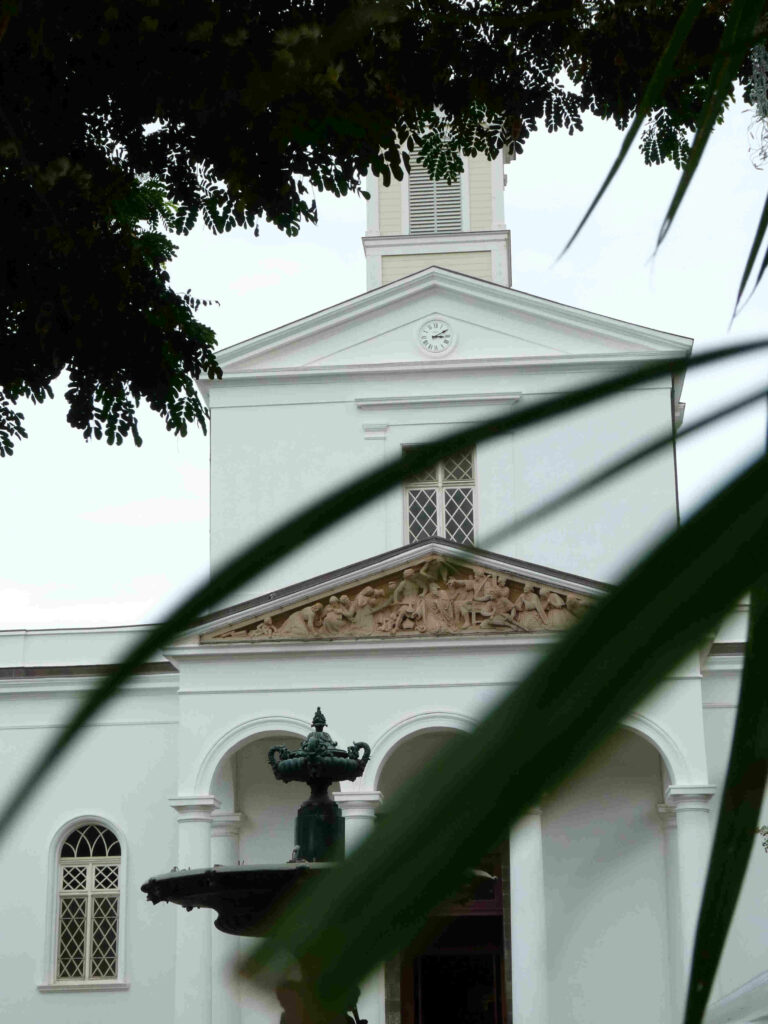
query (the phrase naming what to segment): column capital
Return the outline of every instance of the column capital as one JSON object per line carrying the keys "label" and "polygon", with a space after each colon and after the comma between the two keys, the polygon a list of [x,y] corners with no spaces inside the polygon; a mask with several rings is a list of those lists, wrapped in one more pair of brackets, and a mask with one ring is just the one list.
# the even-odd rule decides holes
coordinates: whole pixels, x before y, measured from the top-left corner
{"label": "column capital", "polygon": [[708,811],[710,802],[716,791],[715,787],[707,785],[671,785],[666,788],[665,795],[665,804],[671,809],[677,812],[681,810],[685,811],[694,810]]}
{"label": "column capital", "polygon": [[663,830],[673,829],[677,826],[676,813],[676,808],[670,804],[664,803],[660,803],[656,805]]}
{"label": "column capital", "polygon": [[218,810],[214,810],[211,814],[211,831],[212,837],[238,837],[240,833],[242,819],[243,815],[238,812],[227,812]]}
{"label": "column capital", "polygon": [[176,812],[178,822],[195,821],[210,821],[212,813],[220,807],[220,801],[213,795],[194,795],[192,796],[180,796],[169,798],[169,803]]}
{"label": "column capital", "polygon": [[344,818],[373,818],[384,800],[380,791],[348,791],[333,794],[333,799],[341,807]]}

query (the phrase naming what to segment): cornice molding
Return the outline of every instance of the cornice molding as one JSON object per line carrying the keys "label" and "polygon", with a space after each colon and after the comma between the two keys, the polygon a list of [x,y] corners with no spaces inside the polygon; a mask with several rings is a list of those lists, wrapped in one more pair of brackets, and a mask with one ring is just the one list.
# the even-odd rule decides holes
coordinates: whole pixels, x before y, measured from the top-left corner
{"label": "cornice molding", "polygon": [[[480,299],[491,306],[549,323],[559,328],[580,329],[592,335],[641,345],[649,351],[669,355],[674,352],[684,355],[690,350],[692,339],[670,334],[569,306],[443,268],[432,267],[359,295],[276,329],[243,341],[218,353],[219,362],[226,374],[227,367],[244,359],[260,355],[316,335],[325,330],[345,324],[419,296],[442,293],[457,296],[463,299]],[[506,232],[480,232],[478,236],[496,237]],[[213,382],[201,379],[200,386],[209,388]],[[634,353],[628,353],[623,359],[631,358]],[[386,236],[398,239],[404,236]]]}
{"label": "cornice molding", "polygon": [[522,393],[517,392],[490,394],[475,394],[435,395],[403,397],[376,397],[355,399],[355,404],[358,409],[365,410],[373,409],[418,408],[449,405],[506,404],[511,404],[520,400]]}
{"label": "cornice molding", "polygon": [[[182,633],[178,645],[169,646],[162,654],[174,663],[190,637],[229,629],[252,618],[271,614],[274,610],[310,603],[314,597],[368,581],[436,556],[506,575],[523,577],[527,581],[554,589],[574,591],[581,596],[594,598],[605,594],[610,588],[603,583],[476,548],[470,549],[443,539],[437,538],[409,545],[355,563],[202,617],[195,625]],[[279,647],[282,651],[291,644],[289,640],[280,640]],[[274,646],[270,641],[261,640],[258,646],[262,648]],[[335,647],[346,641],[340,637],[330,642]],[[216,643],[217,650],[234,645]],[[415,636],[403,638],[409,643],[416,641]],[[455,642],[462,634],[455,634],[449,641]],[[384,637],[383,642],[389,644],[394,638]],[[305,648],[309,642],[301,640],[300,646]],[[358,638],[352,642],[358,643],[365,638]]]}
{"label": "cornice molding", "polygon": [[[458,654],[465,653],[475,654],[478,650],[510,653],[549,647],[560,638],[555,634],[541,633],[537,634],[513,634],[501,636],[471,634],[467,636],[402,636],[377,638],[355,638],[331,640],[262,642],[255,644],[233,643],[199,644],[180,646],[168,651],[169,656],[181,666],[186,661],[192,661],[260,657],[264,656],[297,657],[322,653],[331,656],[347,656],[370,652],[389,653],[398,657],[407,652],[439,649]],[[329,683],[328,689],[345,689],[350,687]],[[180,691],[197,693],[197,689]],[[464,680],[456,685],[468,685]],[[449,685],[442,681],[437,686]]]}

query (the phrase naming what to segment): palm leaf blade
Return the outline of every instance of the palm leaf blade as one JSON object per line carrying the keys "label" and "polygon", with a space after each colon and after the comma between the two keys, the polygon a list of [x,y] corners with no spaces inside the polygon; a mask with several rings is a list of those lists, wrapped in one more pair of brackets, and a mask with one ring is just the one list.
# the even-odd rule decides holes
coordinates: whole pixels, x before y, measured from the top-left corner
{"label": "palm leaf blade", "polygon": [[676,60],[703,6],[702,0],[688,0],[654,72],[643,96],[639,102],[635,116],[625,134],[619,152],[606,177],[584,215],[563,249],[561,256],[567,251],[580,233],[602,198],[624,161],[647,116],[662,98],[664,88],[673,72]]}
{"label": "palm leaf blade", "polygon": [[702,1019],[752,850],[768,773],[768,703],[765,698],[765,681],[768,674],[768,576],[763,575],[753,588],[750,615],[749,640],[731,752],[698,925],[691,968],[685,1024],[699,1024]]}
{"label": "palm leaf blade", "polygon": [[155,627],[128,651],[121,662],[87,695],[61,731],[45,748],[23,777],[0,812],[0,839],[6,833],[11,823],[78,733],[156,651],[168,644],[207,610],[311,537],[370,502],[404,479],[426,469],[439,459],[508,431],[532,425],[584,406],[621,390],[667,374],[681,373],[691,365],[706,365],[768,347],[768,340],[759,340],[710,351],[697,356],[657,361],[629,372],[490,419],[476,426],[455,431],[436,442],[415,447],[403,453],[402,457],[361,477],[351,485],[342,487],[321,499],[266,536],[247,545],[188,598],[180,603],[164,622]]}
{"label": "palm leaf blade", "polygon": [[726,24],[718,50],[714,58],[703,109],[697,118],[697,128],[689,155],[659,233],[659,244],[663,240],[669,230],[694,175],[713,130],[730,94],[739,69],[754,41],[754,28],[763,11],[764,5],[763,0],[733,0],[728,13]]}
{"label": "palm leaf blade", "polygon": [[284,963],[285,950],[298,959],[312,982],[320,1007],[339,1006],[359,980],[416,934],[431,908],[457,888],[463,870],[474,865],[510,824],[547,789],[560,782],[703,637],[752,583],[755,559],[768,543],[768,463],[761,459],[641,563],[615,593],[605,600],[480,724],[471,738],[451,744],[424,775],[403,792],[396,811],[343,867],[287,910],[268,942],[251,956],[250,972]]}

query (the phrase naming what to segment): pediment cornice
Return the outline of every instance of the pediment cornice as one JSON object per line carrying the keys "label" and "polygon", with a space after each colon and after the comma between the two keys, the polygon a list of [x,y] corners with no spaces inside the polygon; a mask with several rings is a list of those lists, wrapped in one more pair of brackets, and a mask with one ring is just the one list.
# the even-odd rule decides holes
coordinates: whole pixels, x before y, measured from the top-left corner
{"label": "pediment cornice", "polygon": [[201,621],[195,630],[200,645],[311,643],[401,640],[407,638],[492,638],[556,633],[576,622],[592,601],[608,588],[597,582],[440,540],[411,545],[214,614]]}

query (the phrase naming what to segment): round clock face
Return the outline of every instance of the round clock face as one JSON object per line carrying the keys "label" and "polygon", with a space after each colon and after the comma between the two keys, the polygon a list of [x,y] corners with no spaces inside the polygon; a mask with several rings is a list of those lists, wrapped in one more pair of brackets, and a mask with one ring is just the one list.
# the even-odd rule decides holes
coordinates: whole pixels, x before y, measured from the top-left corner
{"label": "round clock face", "polygon": [[436,355],[444,354],[455,342],[455,334],[453,329],[444,319],[434,318],[428,320],[421,324],[418,330],[418,342],[421,348],[429,354]]}

